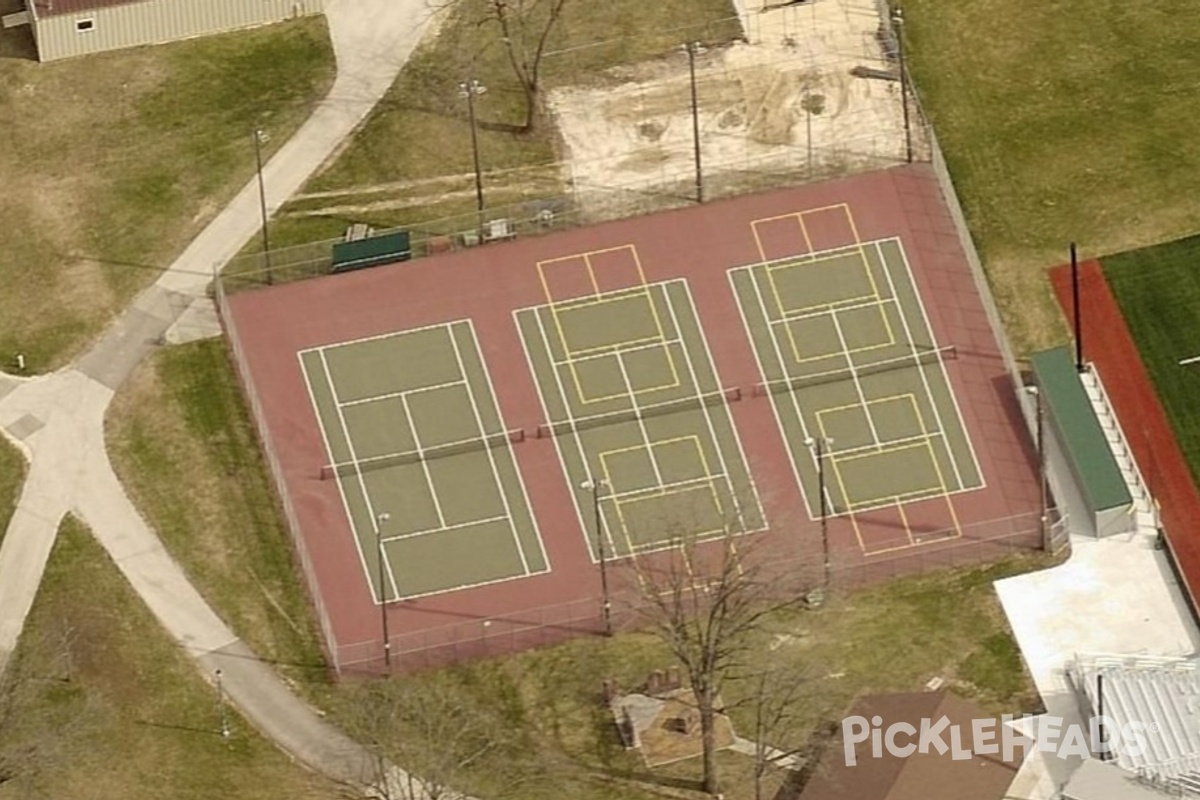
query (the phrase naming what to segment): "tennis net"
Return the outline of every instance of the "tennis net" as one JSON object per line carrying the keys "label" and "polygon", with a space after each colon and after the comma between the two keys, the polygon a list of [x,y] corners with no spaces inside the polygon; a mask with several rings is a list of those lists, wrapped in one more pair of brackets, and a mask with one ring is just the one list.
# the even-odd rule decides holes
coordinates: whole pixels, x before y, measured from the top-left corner
{"label": "tennis net", "polygon": [[853,380],[857,378],[897,371],[920,365],[935,364],[957,358],[956,346],[951,345],[938,348],[932,347],[916,349],[912,353],[898,357],[883,359],[854,367],[796,376],[770,381],[755,387],[758,394],[795,391],[810,387]]}
{"label": "tennis net", "polygon": [[539,425],[536,435],[540,438],[556,436],[617,424],[637,421],[659,416],[698,410],[728,403],[741,399],[741,391],[735,387],[633,408],[572,418],[568,420]]}
{"label": "tennis net", "polygon": [[423,449],[361,459],[355,462],[322,465],[320,476],[321,480],[350,477],[381,469],[414,464],[446,457],[487,450],[522,441],[525,435],[522,430],[514,430],[486,436],[456,441]]}

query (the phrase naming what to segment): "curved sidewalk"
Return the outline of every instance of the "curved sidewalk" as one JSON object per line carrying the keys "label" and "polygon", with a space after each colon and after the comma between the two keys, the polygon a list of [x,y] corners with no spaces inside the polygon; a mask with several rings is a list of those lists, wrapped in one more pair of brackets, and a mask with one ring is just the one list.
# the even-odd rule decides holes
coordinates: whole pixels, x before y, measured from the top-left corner
{"label": "curved sidewalk", "polygon": [[[339,782],[362,786],[373,782],[376,764],[368,753],[319,717],[238,639],[201,597],[129,500],[109,462],[104,435],[104,415],[116,389],[194,299],[204,295],[214,267],[225,263],[259,231],[258,185],[253,179],[152,285],[138,297],[75,365],[45,377],[22,381],[0,375],[0,430],[19,443],[30,461],[29,475],[0,550],[0,673],[10,657],[34,599],[62,516],[76,512],[90,527],[135,590],[173,638],[188,650],[207,677],[220,667],[223,685],[246,719],[295,758]],[[425,0],[334,0],[326,12],[338,67],[335,84],[301,128],[264,167],[268,207],[275,210],[328,159],[384,95],[432,21]],[[392,779],[403,779],[403,772],[394,769]]]}

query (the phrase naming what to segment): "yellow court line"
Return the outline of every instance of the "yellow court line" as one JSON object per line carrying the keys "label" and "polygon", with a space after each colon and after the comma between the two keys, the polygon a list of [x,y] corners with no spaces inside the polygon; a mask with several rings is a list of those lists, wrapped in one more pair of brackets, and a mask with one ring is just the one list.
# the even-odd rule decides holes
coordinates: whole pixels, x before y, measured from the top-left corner
{"label": "yellow court line", "polygon": [[[612,503],[616,511],[618,518],[618,522],[627,545],[628,554],[632,555],[637,551],[629,535],[628,527],[621,510],[621,504],[617,502]],[[601,455],[601,469],[604,473],[604,479],[609,487],[614,486],[612,476],[607,467],[608,466]],[[609,536],[609,543],[615,545]]]}
{"label": "yellow court line", "polygon": [[[928,440],[925,441],[905,444],[891,448],[885,447],[877,452],[867,452],[848,455],[838,460],[847,462],[863,458],[872,458],[884,453],[897,452],[928,446]],[[885,497],[891,495],[881,495]]]}
{"label": "yellow court line", "polygon": [[[868,552],[862,535],[860,526],[856,515],[849,502],[843,477],[838,466],[838,461],[836,458],[832,460],[833,471],[843,499],[847,505],[846,515],[848,516],[851,522],[853,530],[861,552],[865,553]],[[836,516],[836,506],[833,510]],[[822,500],[818,497],[818,503]]]}
{"label": "yellow court line", "polygon": [[793,320],[784,321],[792,342],[795,359],[795,363],[804,364],[848,355],[852,356],[859,353],[864,353],[897,345],[889,330],[890,341],[877,344],[853,348],[844,348],[840,347],[824,354],[800,358],[795,350],[795,339],[794,334],[791,330],[790,324]]}
{"label": "yellow court line", "polygon": [[[930,457],[932,459],[942,485],[943,495],[949,509],[954,528],[957,535],[955,538],[961,538],[962,534],[961,525],[948,487],[946,483],[932,446],[932,440],[926,441],[929,449]],[[947,450],[949,453],[949,447],[947,443]]]}
{"label": "yellow court line", "polygon": [[593,288],[593,292],[596,297],[600,297],[601,293],[596,275],[589,255],[582,256]]}

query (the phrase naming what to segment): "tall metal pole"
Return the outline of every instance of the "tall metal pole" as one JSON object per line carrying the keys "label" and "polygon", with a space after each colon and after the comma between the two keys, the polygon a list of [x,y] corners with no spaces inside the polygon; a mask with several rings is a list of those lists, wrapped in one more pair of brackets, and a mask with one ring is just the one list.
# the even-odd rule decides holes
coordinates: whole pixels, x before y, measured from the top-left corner
{"label": "tall metal pole", "polygon": [[817,467],[820,516],[823,554],[823,586],[829,588],[831,568],[828,535],[828,510],[825,480],[825,447],[833,440],[823,437],[810,438],[807,441],[808,446],[813,449]]}
{"label": "tall metal pole", "polygon": [[255,129],[253,133],[257,168],[257,177],[260,199],[261,229],[266,270],[266,282],[270,286],[273,282],[267,206],[265,192],[261,146],[265,135],[262,129]]}
{"label": "tall metal pole", "polygon": [[691,104],[693,131],[693,141],[695,172],[695,184],[697,203],[704,203],[703,178],[700,131],[698,109],[698,97],[695,67],[695,57],[700,48],[699,42],[691,42],[684,46],[688,56],[689,68]]}
{"label": "tall metal pole", "polygon": [[591,491],[593,507],[593,529],[597,544],[600,571],[602,594],[602,611],[606,636],[612,636],[611,607],[607,576],[607,557],[602,526],[602,519],[599,498],[600,488],[607,485],[608,481],[589,479],[582,484],[582,488]]}
{"label": "tall metal pole", "polygon": [[475,97],[487,90],[476,80],[472,79],[460,84],[460,93],[467,99],[470,126],[475,180],[477,213],[479,217],[479,228],[482,237],[484,204],[484,200],[481,171],[480,155],[478,143],[475,107]]}
{"label": "tall metal pole", "polygon": [[390,519],[390,513],[384,512],[377,515],[375,527],[377,550],[379,597],[379,603],[381,619],[381,628],[385,669],[390,673],[391,663],[391,650],[387,611],[387,591],[385,583],[385,568],[382,529],[383,524]]}
{"label": "tall metal pole", "polygon": [[1070,256],[1072,291],[1072,306],[1074,321],[1075,357],[1077,371],[1083,373],[1084,367],[1080,298],[1078,265],[1076,243],[1070,242]]}
{"label": "tall metal pole", "polygon": [[1043,543],[1043,549],[1049,550],[1048,502],[1047,461],[1046,457],[1044,435],[1044,418],[1045,412],[1043,396],[1038,386],[1028,386],[1027,391],[1034,396],[1036,405],[1035,418],[1036,442],[1039,464],[1040,498],[1040,525]]}
{"label": "tall metal pole", "polygon": [[905,55],[903,15],[902,9],[896,8],[893,13],[894,28],[897,41],[897,53],[898,57],[904,131],[905,139],[906,163],[912,163],[914,159],[908,98],[908,79]]}

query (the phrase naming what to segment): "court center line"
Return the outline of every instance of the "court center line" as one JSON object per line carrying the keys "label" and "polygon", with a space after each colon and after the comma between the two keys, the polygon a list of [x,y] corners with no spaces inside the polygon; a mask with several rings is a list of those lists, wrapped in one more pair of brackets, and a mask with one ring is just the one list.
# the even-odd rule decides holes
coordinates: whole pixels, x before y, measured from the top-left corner
{"label": "court center line", "polygon": [[607,358],[617,353],[630,353],[657,348],[663,349],[672,344],[680,343],[681,339],[677,338],[657,340],[643,344],[639,344],[627,347],[620,345],[613,345],[611,349],[578,357],[571,356],[561,361],[554,360],[552,355],[548,354],[550,363],[556,366],[568,366],[598,359]]}
{"label": "court center line", "polygon": [[873,439],[876,444],[880,444],[880,438],[874,422],[869,403],[864,392],[858,372],[858,367],[849,348],[836,311],[831,311],[830,315],[842,349],[842,354],[845,358],[848,365],[848,369],[861,403],[863,413],[866,418]]}
{"label": "court center line", "polygon": [[425,449],[421,443],[420,436],[406,396],[401,397],[405,417],[415,444],[420,466],[432,499],[440,527],[444,527],[446,523],[431,473],[428,460],[424,457]]}
{"label": "court center line", "polygon": [[[512,441],[508,439],[504,446],[508,454],[521,491],[525,510],[529,518],[544,568],[532,574],[538,574],[550,571],[550,562],[546,553],[542,537]],[[490,372],[484,359],[473,320],[467,318],[466,323],[470,331],[476,355],[479,359],[491,400],[491,407],[500,423],[502,430],[507,430]],[[524,337],[520,336],[523,350],[525,348]]]}
{"label": "court center line", "polygon": [[722,478],[727,476],[721,474],[687,479],[657,486],[649,486],[617,493],[605,494],[600,500],[625,501],[644,499],[643,495],[652,496],[656,494],[670,494],[680,490],[684,490],[701,487],[708,483],[708,477]]}
{"label": "court center line", "polygon": [[[506,488],[500,476],[493,449],[489,447],[485,449],[497,492],[500,496],[511,535],[521,560],[523,569],[526,575],[530,573],[528,564],[520,538],[516,531],[511,508],[507,495]],[[476,426],[482,436],[487,437],[487,433],[471,383],[467,376],[467,372],[458,343],[451,328],[449,333],[453,350],[458,367],[463,377]]]}
{"label": "court center line", "polygon": [[[351,458],[354,464],[356,479],[364,498],[372,525],[377,526],[379,522],[369,491],[366,486],[350,432],[340,405],[336,387],[333,381],[326,356],[326,351],[322,349],[319,352],[323,370],[333,399],[335,403],[335,408]],[[390,562],[383,547],[378,549],[383,552],[377,552],[377,557],[382,557],[388,575],[393,597],[399,600],[400,596]],[[381,596],[380,603],[386,603],[386,595],[384,587],[380,587]],[[358,535],[357,525],[352,521],[357,539]],[[375,535],[375,531],[371,531],[371,535]]]}
{"label": "court center line", "polygon": [[636,415],[636,421],[646,447],[657,482],[660,487],[663,483],[662,475],[653,448],[653,442],[650,437],[645,422],[645,418],[640,412],[637,397],[632,385],[622,354],[618,352],[616,356],[629,400]]}
{"label": "court center line", "polygon": [[[916,347],[916,343],[907,316],[899,303],[895,283],[891,274],[890,265],[877,242],[876,246],[891,293],[897,300],[897,305],[904,333],[916,368],[926,392],[927,399],[934,412],[935,420],[939,431],[945,432],[946,428],[928,378]],[[947,436],[944,440],[954,473],[958,489],[965,489],[960,468]],[[945,365],[939,358],[939,363],[942,367],[945,390],[953,396],[953,389],[945,372]],[[918,305],[924,314],[923,303],[914,283],[910,281],[909,288],[916,298]],[[933,333],[926,318],[926,330],[932,343]],[[965,427],[960,414],[958,420],[966,436]]]}

